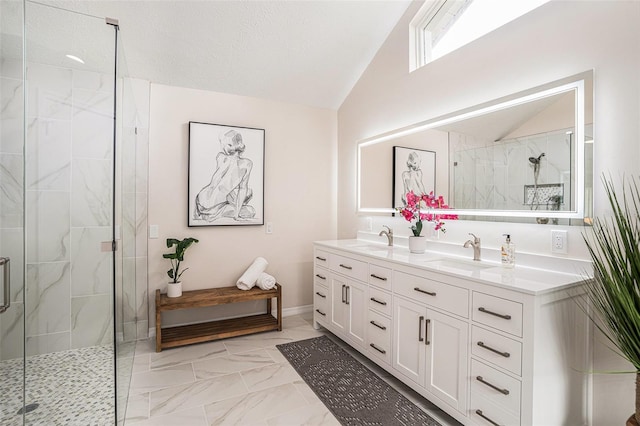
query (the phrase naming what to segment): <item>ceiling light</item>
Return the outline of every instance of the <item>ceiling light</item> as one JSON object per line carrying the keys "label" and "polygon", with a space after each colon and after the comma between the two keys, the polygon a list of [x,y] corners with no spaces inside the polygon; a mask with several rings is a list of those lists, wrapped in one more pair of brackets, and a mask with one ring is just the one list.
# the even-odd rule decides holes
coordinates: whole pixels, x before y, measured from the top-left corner
{"label": "ceiling light", "polygon": [[66,57],[82,64],[86,63],[82,60],[82,59],[78,57],[73,55],[67,54]]}

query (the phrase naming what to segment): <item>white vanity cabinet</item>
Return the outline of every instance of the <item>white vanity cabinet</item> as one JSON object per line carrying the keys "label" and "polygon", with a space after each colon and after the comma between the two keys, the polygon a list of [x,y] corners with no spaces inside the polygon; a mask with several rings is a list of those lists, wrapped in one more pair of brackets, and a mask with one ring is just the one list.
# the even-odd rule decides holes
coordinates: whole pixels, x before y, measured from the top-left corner
{"label": "white vanity cabinet", "polygon": [[463,424],[480,426],[587,425],[590,411],[590,322],[574,298],[581,294],[582,277],[575,275],[529,268],[502,269],[499,265],[473,269],[473,265],[462,265],[457,271],[450,266],[461,260],[433,262],[434,254],[412,255],[405,248],[383,249],[353,239],[314,243],[314,326],[325,327]]}

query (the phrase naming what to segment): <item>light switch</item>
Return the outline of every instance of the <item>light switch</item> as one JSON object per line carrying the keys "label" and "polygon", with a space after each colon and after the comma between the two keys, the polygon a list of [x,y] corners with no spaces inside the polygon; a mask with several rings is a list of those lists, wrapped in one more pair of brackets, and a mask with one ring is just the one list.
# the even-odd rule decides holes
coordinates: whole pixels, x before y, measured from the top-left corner
{"label": "light switch", "polygon": [[149,238],[152,239],[157,239],[159,235],[159,229],[158,225],[150,225],[149,228]]}

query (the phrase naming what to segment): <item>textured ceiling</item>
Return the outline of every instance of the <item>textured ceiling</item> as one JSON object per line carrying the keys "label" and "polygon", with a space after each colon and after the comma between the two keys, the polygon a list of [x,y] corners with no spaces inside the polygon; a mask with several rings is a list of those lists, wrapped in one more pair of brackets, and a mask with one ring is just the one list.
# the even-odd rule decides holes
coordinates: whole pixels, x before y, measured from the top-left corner
{"label": "textured ceiling", "polygon": [[48,1],[44,0],[49,4],[85,13],[118,19],[129,75],[157,83],[258,97],[318,107],[337,109],[351,89],[408,6],[411,1],[399,0],[376,1],[372,0],[348,1],[339,0],[249,1]]}

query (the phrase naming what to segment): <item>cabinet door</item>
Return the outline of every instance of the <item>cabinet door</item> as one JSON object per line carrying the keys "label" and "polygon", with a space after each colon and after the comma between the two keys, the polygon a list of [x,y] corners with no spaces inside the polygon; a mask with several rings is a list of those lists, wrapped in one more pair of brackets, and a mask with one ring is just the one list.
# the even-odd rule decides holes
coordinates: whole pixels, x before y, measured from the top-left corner
{"label": "cabinet door", "polygon": [[347,328],[347,318],[346,291],[347,283],[345,279],[338,275],[331,273],[330,276],[331,297],[330,316],[330,327],[332,332],[342,337],[346,336]]}
{"label": "cabinet door", "polygon": [[426,318],[426,338],[429,342],[426,357],[426,381],[425,386],[427,390],[461,412],[465,412],[467,405],[467,383],[468,327],[467,323],[436,311],[428,310]]}
{"label": "cabinet door", "polygon": [[396,371],[420,385],[424,386],[425,380],[425,359],[427,347],[425,344],[425,329],[426,307],[399,297],[394,297],[393,306],[394,313],[393,318],[393,366]]}
{"label": "cabinet door", "polygon": [[365,334],[367,329],[367,313],[368,309],[367,286],[354,280],[348,280],[346,292],[346,301],[348,313],[348,319],[347,323],[348,329],[348,338],[355,344],[364,348],[366,338]]}

